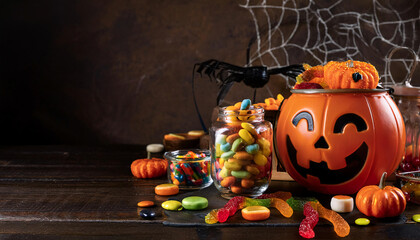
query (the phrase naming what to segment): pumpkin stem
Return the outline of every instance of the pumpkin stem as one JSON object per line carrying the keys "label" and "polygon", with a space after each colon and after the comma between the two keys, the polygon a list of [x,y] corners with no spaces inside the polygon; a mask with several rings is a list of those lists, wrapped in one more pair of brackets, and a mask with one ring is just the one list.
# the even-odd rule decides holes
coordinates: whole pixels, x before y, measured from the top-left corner
{"label": "pumpkin stem", "polygon": [[382,189],[385,187],[385,181],[387,174],[387,172],[384,172],[382,175],[379,185],[379,188]]}
{"label": "pumpkin stem", "polygon": [[147,159],[151,159],[151,152],[147,152]]}
{"label": "pumpkin stem", "polygon": [[349,68],[353,68],[354,66],[354,64],[352,60],[350,60],[347,64],[347,65]]}

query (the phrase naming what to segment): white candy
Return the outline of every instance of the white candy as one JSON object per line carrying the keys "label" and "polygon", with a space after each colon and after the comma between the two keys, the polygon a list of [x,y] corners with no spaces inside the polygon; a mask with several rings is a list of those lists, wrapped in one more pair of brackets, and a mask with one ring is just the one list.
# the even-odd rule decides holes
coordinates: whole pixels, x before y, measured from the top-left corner
{"label": "white candy", "polygon": [[149,144],[148,146],[147,144],[146,150],[147,152],[156,153],[162,152],[164,149],[164,145],[162,144]]}
{"label": "white candy", "polygon": [[338,196],[334,196],[331,200],[331,210],[335,211],[336,212],[343,213],[352,212],[354,207],[354,201],[352,197],[343,195],[336,195]]}

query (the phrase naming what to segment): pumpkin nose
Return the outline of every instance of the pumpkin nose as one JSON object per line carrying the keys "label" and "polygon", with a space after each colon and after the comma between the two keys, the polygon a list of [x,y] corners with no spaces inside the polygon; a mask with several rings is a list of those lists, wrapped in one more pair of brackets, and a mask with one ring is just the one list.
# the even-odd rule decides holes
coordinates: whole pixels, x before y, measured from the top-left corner
{"label": "pumpkin nose", "polygon": [[315,148],[319,148],[328,149],[329,147],[329,146],[324,137],[322,135],[315,144],[314,143]]}

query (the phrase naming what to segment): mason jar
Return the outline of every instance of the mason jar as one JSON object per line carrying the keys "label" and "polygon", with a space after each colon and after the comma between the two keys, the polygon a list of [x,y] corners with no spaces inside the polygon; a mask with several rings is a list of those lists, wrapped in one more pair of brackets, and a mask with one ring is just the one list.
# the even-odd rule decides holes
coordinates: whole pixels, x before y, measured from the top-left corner
{"label": "mason jar", "polygon": [[264,109],[258,106],[252,106],[246,110],[234,110],[228,107],[218,108],[218,118],[214,121],[210,130],[212,158],[212,174],[213,182],[224,198],[230,198],[237,195],[247,196],[251,197],[261,195],[268,188],[271,179],[273,134],[272,124],[264,119]]}

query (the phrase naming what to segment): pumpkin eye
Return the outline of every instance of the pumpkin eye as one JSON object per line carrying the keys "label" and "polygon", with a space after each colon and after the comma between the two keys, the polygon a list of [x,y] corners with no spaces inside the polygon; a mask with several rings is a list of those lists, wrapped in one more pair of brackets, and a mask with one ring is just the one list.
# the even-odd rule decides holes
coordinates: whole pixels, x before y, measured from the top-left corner
{"label": "pumpkin eye", "polygon": [[352,79],[355,81],[353,82],[358,82],[358,81],[363,79],[363,76],[358,72],[356,72],[352,74]]}
{"label": "pumpkin eye", "polygon": [[312,115],[308,112],[304,111],[296,115],[292,120],[293,125],[296,126],[302,119],[306,119],[308,127],[308,131],[313,131],[314,128]]}
{"label": "pumpkin eye", "polygon": [[339,117],[335,123],[333,132],[336,133],[343,133],[344,129],[344,127],[348,124],[353,123],[356,127],[358,132],[366,130],[367,128],[366,122],[359,116],[355,114],[351,113],[347,114],[345,114]]}

